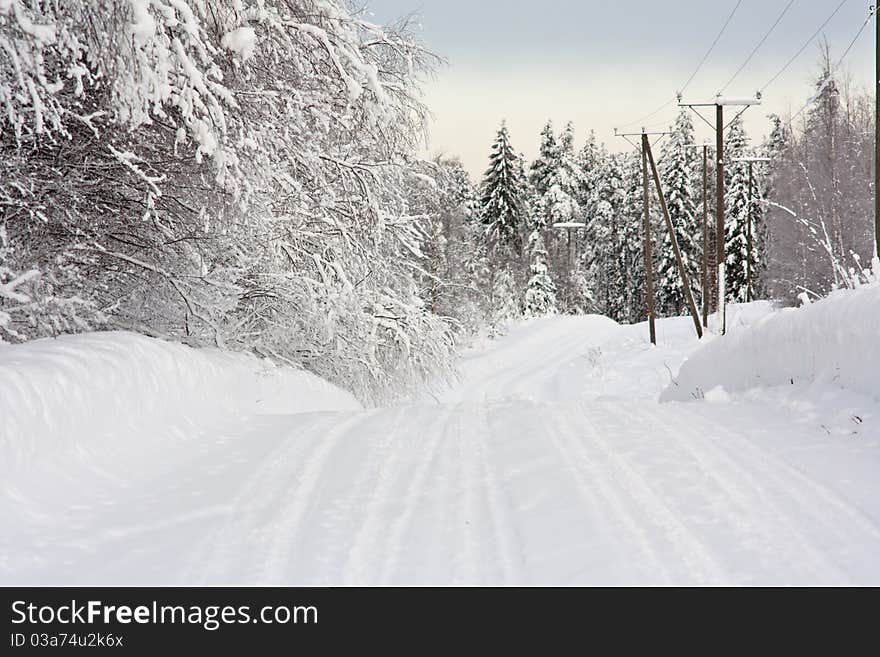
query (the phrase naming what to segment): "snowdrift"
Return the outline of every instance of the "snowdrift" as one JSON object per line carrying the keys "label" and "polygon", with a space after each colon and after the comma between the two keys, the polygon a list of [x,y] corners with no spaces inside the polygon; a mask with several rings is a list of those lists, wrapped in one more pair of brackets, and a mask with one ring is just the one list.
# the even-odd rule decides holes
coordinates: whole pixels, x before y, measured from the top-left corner
{"label": "snowdrift", "polygon": [[683,364],[674,382],[663,391],[659,401],[700,399],[707,392],[719,386],[729,393],[764,387],[797,384],[825,384],[853,390],[876,398],[877,367],[880,362],[880,343],[878,329],[880,322],[880,286],[873,285],[854,290],[840,290],[823,300],[803,307],[780,310],[757,320],[751,325],[709,342],[695,351]]}
{"label": "snowdrift", "polygon": [[169,432],[181,440],[187,428],[215,426],[218,420],[257,414],[287,414],[320,411],[353,410],[362,408],[352,395],[307,372],[277,366],[249,355],[194,348],[126,332],[102,332],[40,340],[20,345],[0,345],[0,474],[42,457],[86,452],[135,437],[142,439],[168,437]]}

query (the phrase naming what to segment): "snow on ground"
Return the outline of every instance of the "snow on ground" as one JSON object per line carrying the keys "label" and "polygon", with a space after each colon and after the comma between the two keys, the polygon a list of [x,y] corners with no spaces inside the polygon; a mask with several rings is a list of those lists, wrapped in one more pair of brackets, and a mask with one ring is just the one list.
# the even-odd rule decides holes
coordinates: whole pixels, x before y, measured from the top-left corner
{"label": "snow on ground", "polygon": [[723,340],[717,340],[696,352],[688,359],[677,378],[676,384],[664,391],[662,400],[685,400],[696,397],[718,386],[729,392],[783,385],[807,385],[842,388],[880,398],[876,366],[880,361],[880,340],[878,336],[878,320],[880,316],[880,286],[867,286],[856,290],[840,290],[823,301],[798,308],[789,308],[764,316],[747,330],[738,331]]}
{"label": "snow on ground", "polygon": [[[463,355],[461,381],[444,393],[381,409],[359,410],[345,394],[324,386],[316,402],[302,403],[303,374],[273,369],[270,388],[279,385],[271,413],[261,412],[253,386],[256,360],[197,352],[136,336],[105,334],[0,348],[0,386],[12,370],[21,378],[0,395],[1,416],[35,403],[40,448],[5,449],[1,456],[29,452],[11,468],[5,463],[0,498],[0,583],[221,584],[880,584],[880,446],[875,399],[848,389],[824,385],[718,390],[695,401],[658,403],[661,392],[715,352],[719,362],[784,316],[763,303],[730,308],[730,335],[697,343],[688,317],[658,322],[659,346],[648,345],[646,326],[619,326],[603,317],[551,318],[514,325],[507,336]],[[858,409],[863,419],[854,433],[828,432],[820,400],[826,393]],[[41,417],[60,418],[79,402],[89,409],[71,414],[70,432]],[[200,412],[197,391],[207,384],[220,401]],[[876,369],[876,352],[867,353],[862,367]],[[70,456],[66,444],[96,446]],[[90,425],[102,429],[104,437],[91,443]]]}
{"label": "snow on ground", "polygon": [[96,333],[40,340],[18,346],[0,345],[0,476],[36,460],[83,457],[109,449],[129,450],[131,441],[146,440],[152,442],[174,436],[184,439],[219,418],[266,413],[296,413],[327,410],[355,410],[362,407],[351,395],[308,373],[277,367],[252,357],[213,350],[198,350],[126,332]]}

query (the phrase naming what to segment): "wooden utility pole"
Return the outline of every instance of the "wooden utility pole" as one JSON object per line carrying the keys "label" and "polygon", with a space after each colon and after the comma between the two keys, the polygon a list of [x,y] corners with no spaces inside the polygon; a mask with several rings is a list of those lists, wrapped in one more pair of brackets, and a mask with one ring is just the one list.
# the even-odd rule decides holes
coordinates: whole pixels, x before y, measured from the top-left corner
{"label": "wooden utility pole", "polygon": [[647,155],[652,171],[657,193],[674,253],[682,284],[684,293],[695,327],[698,338],[702,338],[702,327],[690,287],[690,282],[682,260],[681,253],[668,210],[657,169],[651,148],[646,136],[643,136],[643,147],[647,150]]}
{"label": "wooden utility pole", "polygon": [[615,129],[615,135],[624,138],[635,147],[639,148],[629,137],[641,137],[640,147],[642,162],[643,192],[643,248],[645,276],[646,311],[648,320],[650,339],[652,344],[656,345],[655,309],[653,279],[653,268],[652,241],[650,219],[650,200],[647,153],[650,147],[649,136],[657,136],[661,138],[673,133],[667,132],[658,132],[648,133],[644,129],[639,133],[619,133]]}
{"label": "wooden utility pole", "polygon": [[752,274],[753,234],[753,167],[755,163],[770,162],[770,158],[760,157],[744,157],[742,158],[734,158],[734,162],[744,162],[748,164],[748,201],[747,224],[747,247],[746,270],[746,299],[748,303],[753,300]]}
{"label": "wooden utility pole", "polygon": [[[724,122],[724,106],[738,106],[744,108],[734,117],[734,121],[751,106],[761,104],[761,96],[759,92],[755,97],[745,98],[729,98],[718,95],[713,103],[683,103],[679,95],[679,107],[688,107],[692,110],[711,127],[715,130],[716,140],[716,246],[717,290],[718,294],[717,309],[719,320],[719,331],[722,335],[726,333],[726,306],[725,235],[724,231],[725,223],[724,190],[724,132],[727,127]],[[695,108],[700,107],[716,107],[716,116],[714,126]]]}
{"label": "wooden utility pole", "polygon": [[701,298],[702,306],[702,322],[704,328],[708,328],[708,321],[710,293],[709,286],[709,255],[710,249],[708,223],[708,149],[711,148],[711,144],[705,143],[700,145],[693,145],[685,146],[685,148],[701,148],[703,161],[703,210],[702,233],[702,294]]}
{"label": "wooden utility pole", "polygon": [[708,251],[709,247],[708,230],[708,145],[704,145],[703,150],[703,212],[702,235],[703,244],[702,265],[702,320],[704,329],[708,327],[708,313],[709,305],[708,298],[709,294],[708,289]]}
{"label": "wooden utility pole", "polygon": [[874,182],[875,208],[875,248],[877,257],[880,258],[880,190],[880,155],[880,22],[876,3],[872,8],[875,20],[875,139],[875,178]]}
{"label": "wooden utility pole", "polygon": [[752,266],[751,266],[753,251],[752,226],[753,224],[752,218],[753,206],[752,200],[753,192],[753,163],[749,161],[748,172],[748,200],[747,223],[747,247],[746,270],[746,302],[752,302]]}
{"label": "wooden utility pole", "polygon": [[717,292],[718,296],[716,308],[719,316],[719,331],[723,336],[726,332],[726,317],[725,238],[724,170],[724,118],[723,105],[719,103],[716,107],[716,241],[716,268]]}

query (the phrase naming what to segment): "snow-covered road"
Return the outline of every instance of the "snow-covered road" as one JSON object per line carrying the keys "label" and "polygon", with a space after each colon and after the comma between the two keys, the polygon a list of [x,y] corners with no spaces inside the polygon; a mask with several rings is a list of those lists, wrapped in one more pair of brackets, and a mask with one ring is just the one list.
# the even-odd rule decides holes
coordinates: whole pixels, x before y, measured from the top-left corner
{"label": "snow-covered road", "polygon": [[517,327],[509,337],[466,355],[461,382],[440,396],[378,410],[272,415],[237,415],[194,430],[184,439],[164,440],[73,462],[37,465],[4,484],[0,507],[0,579],[1,583],[179,584],[880,584],[880,519],[877,430],[873,425],[851,440],[829,435],[819,424],[769,398],[658,404],[655,399],[691,345],[686,319],[662,325],[660,349],[647,346],[640,327],[622,327],[597,317],[544,320]]}

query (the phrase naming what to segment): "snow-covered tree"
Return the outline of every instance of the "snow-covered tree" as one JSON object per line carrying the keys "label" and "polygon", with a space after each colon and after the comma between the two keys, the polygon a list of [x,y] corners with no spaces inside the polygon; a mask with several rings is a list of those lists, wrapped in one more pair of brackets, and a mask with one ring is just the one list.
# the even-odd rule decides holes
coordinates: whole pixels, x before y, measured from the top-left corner
{"label": "snow-covered tree", "polygon": [[875,118],[873,92],[852,83],[845,72],[835,69],[833,57],[827,44],[823,44],[809,106],[797,116],[780,121],[783,147],[775,149],[774,161],[770,166],[769,197],[764,205],[768,229],[766,282],[772,295],[794,303],[799,295],[822,296],[836,287],[853,285],[853,272],[866,268],[874,252],[873,216],[874,188],[873,175]]}
{"label": "snow-covered tree", "polygon": [[536,191],[543,190],[539,203],[541,217],[538,220],[542,226],[551,226],[555,223],[575,221],[580,218],[581,210],[577,197],[581,174],[573,148],[574,135],[572,123],[568,123],[563,131],[560,141],[554,148],[555,158],[544,162],[540,167],[543,172],[541,185],[535,185]]}
{"label": "snow-covered tree", "polygon": [[604,156],[603,147],[598,142],[595,132],[591,130],[585,144],[576,156],[576,160],[579,173],[579,187],[578,198],[579,202],[584,209],[588,209],[593,199],[594,190]]}
{"label": "snow-covered tree", "polygon": [[[694,146],[694,128],[689,113],[683,110],[678,116],[669,139],[664,144],[659,169],[669,213],[681,254],[682,260],[692,286],[699,286],[701,268],[702,248],[701,240],[702,222],[696,205],[701,195],[695,189],[698,152],[689,146]],[[663,237],[657,249],[656,307],[659,315],[679,315],[688,312],[682,281],[675,258],[671,237],[664,224],[662,233]],[[697,294],[698,289],[692,289],[692,293]]]}
{"label": "snow-covered tree", "polygon": [[647,310],[645,292],[644,248],[643,187],[641,157],[637,152],[622,156],[624,194],[620,216],[622,220],[621,231],[620,250],[622,265],[621,270],[624,277],[624,306],[619,321],[634,323],[645,320]]}
{"label": "snow-covered tree", "polygon": [[[577,199],[580,173],[573,149],[573,126],[569,122],[562,134],[560,143],[552,142],[552,149],[548,146],[552,159],[541,155],[531,167],[534,173],[537,163],[541,162],[539,169],[542,173],[542,177],[534,187],[536,197],[532,204],[532,225],[544,233],[545,246],[548,240],[552,240],[553,268],[563,275],[568,275],[568,250],[561,245],[558,234],[552,231],[554,224],[575,222],[581,219],[582,211]],[[548,133],[549,123],[542,137],[552,139],[552,133]]]}
{"label": "snow-covered tree", "polygon": [[759,238],[762,233],[763,218],[760,181],[754,181],[752,195],[752,217],[751,221],[752,247],[750,251],[748,238],[749,224],[749,179],[747,163],[735,162],[736,158],[750,156],[747,137],[741,118],[737,118],[731,126],[725,144],[725,285],[727,296],[732,301],[745,301],[749,296],[749,270],[751,274],[752,298],[759,288],[762,262],[762,242]]}
{"label": "snow-covered tree", "polygon": [[480,209],[481,220],[485,226],[490,243],[511,247],[516,254],[522,254],[524,228],[528,217],[526,181],[521,157],[513,148],[506,124],[503,123],[498,131],[490,153],[490,163],[484,175],[481,192]]}
{"label": "snow-covered tree", "polygon": [[554,133],[552,121],[548,121],[541,132],[539,150],[538,155],[529,168],[529,181],[539,199],[549,190],[551,183],[551,179],[558,167],[559,159],[559,146]]}
{"label": "snow-covered tree", "polygon": [[425,307],[414,272],[423,267],[425,233],[402,191],[414,173],[410,163],[423,134],[425,110],[419,99],[420,76],[435,60],[411,35],[407,21],[390,30],[375,26],[337,0],[107,0],[103,2],[39,2],[8,0],[0,4],[0,194],[6,234],[0,283],[16,295],[0,299],[7,337],[22,339],[104,327],[129,329],[168,338],[243,350],[306,367],[372,401],[448,370],[453,347],[448,324]]}
{"label": "snow-covered tree", "polygon": [[[582,173],[574,148],[574,127],[569,121],[562,132],[558,142],[549,142],[549,125],[544,131],[542,141],[544,154],[539,156],[542,165],[536,168],[543,172],[542,186],[546,191],[533,202],[533,225],[543,231],[545,245],[548,251],[547,264],[551,276],[559,283],[560,308],[566,312],[574,312],[584,307],[582,295],[579,291],[583,286],[583,274],[571,254],[578,251],[579,231],[553,229],[555,225],[561,223],[582,222],[583,210],[579,201]],[[537,166],[533,163],[533,172]]]}
{"label": "snow-covered tree", "polygon": [[543,316],[557,313],[556,286],[549,274],[546,262],[547,252],[545,248],[543,238],[540,230],[536,229],[531,234],[529,240],[529,247],[531,258],[531,276],[528,282],[524,302],[524,311],[526,316],[533,317]]}
{"label": "snow-covered tree", "polygon": [[494,309],[489,305],[488,260],[485,251],[484,231],[476,216],[476,191],[460,161],[455,158],[437,158],[433,161],[420,163],[421,174],[414,177],[409,188],[408,199],[411,210],[422,215],[426,238],[421,248],[426,260],[417,277],[421,290],[420,295],[432,312],[451,321],[456,334],[465,338],[480,331],[483,327],[495,321]]}
{"label": "snow-covered tree", "polygon": [[626,314],[627,282],[628,277],[625,245],[629,239],[631,227],[627,225],[629,221],[625,214],[626,202],[626,191],[623,155],[604,154],[595,179],[592,208],[586,233],[586,242],[584,256],[596,311],[617,320],[623,320]]}

